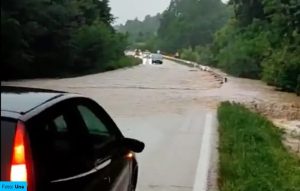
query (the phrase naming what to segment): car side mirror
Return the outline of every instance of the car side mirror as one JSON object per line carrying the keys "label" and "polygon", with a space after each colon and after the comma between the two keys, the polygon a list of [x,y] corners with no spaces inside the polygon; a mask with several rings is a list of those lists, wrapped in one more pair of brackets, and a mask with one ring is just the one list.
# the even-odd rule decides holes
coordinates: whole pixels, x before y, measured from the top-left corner
{"label": "car side mirror", "polygon": [[121,144],[127,148],[133,151],[134,152],[139,153],[143,151],[145,147],[145,144],[142,142],[135,139],[128,138],[124,138],[121,140]]}

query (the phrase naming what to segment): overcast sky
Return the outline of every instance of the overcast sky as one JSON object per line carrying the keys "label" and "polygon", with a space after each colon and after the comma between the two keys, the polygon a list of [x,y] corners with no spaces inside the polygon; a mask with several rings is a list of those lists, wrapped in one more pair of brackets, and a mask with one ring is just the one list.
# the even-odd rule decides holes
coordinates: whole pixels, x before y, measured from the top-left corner
{"label": "overcast sky", "polygon": [[139,20],[143,20],[145,16],[149,14],[150,15],[152,16],[162,12],[169,6],[171,0],[110,0],[110,5],[112,9],[112,13],[115,17],[119,17],[116,19],[115,24],[120,24],[120,23],[124,24],[128,19],[133,19],[137,17]]}

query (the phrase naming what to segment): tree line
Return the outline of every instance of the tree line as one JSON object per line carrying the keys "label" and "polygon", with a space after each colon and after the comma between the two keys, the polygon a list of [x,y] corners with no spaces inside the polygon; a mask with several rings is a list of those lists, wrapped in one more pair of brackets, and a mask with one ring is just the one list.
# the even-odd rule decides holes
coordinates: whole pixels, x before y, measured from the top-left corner
{"label": "tree line", "polygon": [[69,75],[108,70],[120,67],[125,64],[130,64],[132,60],[124,59],[124,51],[127,45],[127,37],[123,34],[116,32],[112,25],[114,18],[110,11],[109,0],[23,0],[5,0],[1,2],[1,52],[2,62],[1,79],[23,78],[63,76]]}
{"label": "tree line", "polygon": [[224,25],[229,16],[229,12],[225,5],[219,0],[172,0],[168,8],[162,15],[160,26],[158,30],[157,41],[157,46],[164,51],[171,52],[180,50],[184,48],[189,48],[194,49],[198,46],[204,46],[211,43],[213,39],[213,34]]}
{"label": "tree line", "polygon": [[134,49],[134,48],[139,49],[150,50],[154,49],[154,47],[158,29],[160,26],[160,21],[162,17],[163,16],[159,13],[153,16],[148,15],[142,20],[140,21],[137,17],[133,20],[128,20],[123,26],[123,24],[115,26],[116,30],[128,36],[129,43],[130,43],[128,47]]}
{"label": "tree line", "polygon": [[125,24],[121,24],[114,27],[119,31],[119,32],[127,34],[130,42],[134,44],[144,42],[155,36],[160,25],[161,14],[159,12],[158,14],[154,16],[148,15],[141,21],[137,18],[133,20],[127,20]]}

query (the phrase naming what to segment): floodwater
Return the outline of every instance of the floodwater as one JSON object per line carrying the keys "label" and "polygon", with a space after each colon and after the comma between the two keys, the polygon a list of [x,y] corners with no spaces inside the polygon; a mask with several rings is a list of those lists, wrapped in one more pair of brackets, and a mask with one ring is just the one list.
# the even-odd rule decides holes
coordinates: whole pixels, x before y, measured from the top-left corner
{"label": "floodwater", "polygon": [[[207,113],[215,112],[219,103],[228,100],[242,103],[252,110],[259,112],[266,116],[287,131],[285,142],[295,153],[300,146],[300,139],[298,135],[300,127],[300,98],[292,93],[274,91],[274,88],[266,85],[262,81],[236,78],[228,76],[228,83],[222,83],[224,74],[217,70],[209,72],[181,65],[166,59],[162,65],[142,64],[138,66],[103,73],[64,79],[42,79],[1,82],[1,85],[10,85],[47,88],[72,92],[86,95],[94,99],[104,107],[116,122],[125,135],[141,139],[147,144],[144,152],[138,155],[141,168],[138,190],[150,191],[166,191],[193,190],[194,181],[201,144],[203,127]],[[216,179],[215,173],[210,173],[211,187],[215,187]],[[186,174],[183,179],[180,173]],[[211,161],[216,161],[216,156]],[[214,150],[216,154],[216,146]]]}

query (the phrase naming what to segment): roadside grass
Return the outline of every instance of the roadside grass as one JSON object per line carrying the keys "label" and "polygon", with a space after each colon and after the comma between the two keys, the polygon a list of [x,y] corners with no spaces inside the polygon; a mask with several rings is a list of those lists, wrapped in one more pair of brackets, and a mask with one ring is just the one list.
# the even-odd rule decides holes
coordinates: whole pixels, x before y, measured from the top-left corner
{"label": "roadside grass", "polygon": [[220,140],[219,145],[220,160],[219,169],[219,178],[218,182],[220,191],[300,191],[300,159],[286,150],[282,143],[282,132],[269,121],[259,114],[251,112],[243,106],[239,104],[227,102],[223,102],[218,109],[219,131]]}

